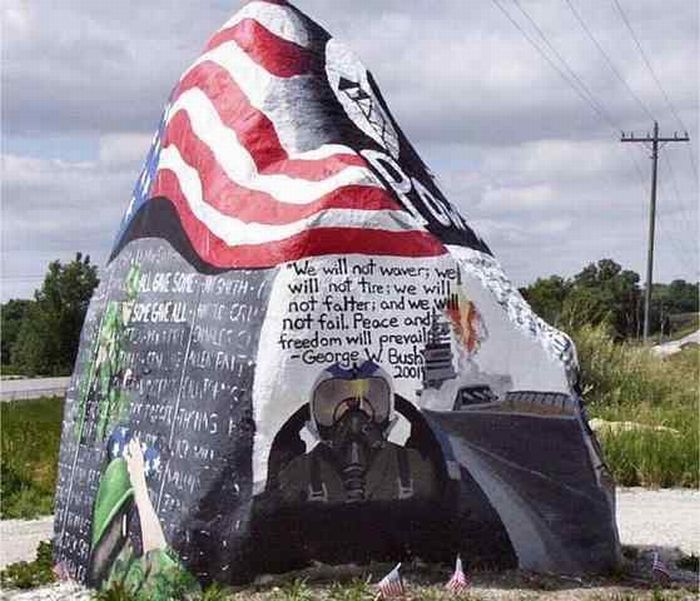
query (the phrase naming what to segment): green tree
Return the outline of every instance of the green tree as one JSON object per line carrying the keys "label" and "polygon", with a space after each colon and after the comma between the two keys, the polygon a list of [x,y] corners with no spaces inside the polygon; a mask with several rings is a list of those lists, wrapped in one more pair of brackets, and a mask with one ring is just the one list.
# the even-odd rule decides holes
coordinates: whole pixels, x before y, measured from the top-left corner
{"label": "green tree", "polygon": [[603,259],[595,263],[591,263],[570,279],[554,276],[539,279],[533,284],[523,290],[523,294],[536,312],[547,321],[566,330],[575,330],[584,325],[604,325],[609,327],[616,338],[624,338],[636,336],[639,327],[640,299],[639,276],[633,271],[624,269],[612,259]]}
{"label": "green tree", "polygon": [[41,289],[35,292],[35,302],[31,304],[23,320],[17,340],[11,348],[11,362],[26,375],[64,375],[70,373],[78,351],[80,333],[91,296],[99,281],[97,275],[97,267],[91,263],[89,255],[84,257],[78,252],[76,258],[66,265],[57,260],[50,264]]}
{"label": "green tree", "polygon": [[26,299],[11,299],[0,307],[1,322],[0,341],[1,363],[4,367],[11,363],[11,349],[18,337],[22,322],[33,301]]}
{"label": "green tree", "polygon": [[650,329],[652,333],[660,332],[665,335],[671,334],[673,320],[688,324],[697,323],[698,304],[699,300],[698,296],[699,288],[698,283],[693,284],[681,279],[673,281],[669,284],[653,284],[652,291],[650,318]]}
{"label": "green tree", "polygon": [[559,324],[561,320],[564,303],[570,291],[571,285],[568,281],[560,276],[554,275],[547,278],[538,278],[534,283],[520,291],[537,314],[551,324]]}
{"label": "green tree", "polygon": [[617,339],[635,336],[638,330],[640,301],[639,275],[632,270],[623,270],[619,264],[610,259],[603,259],[595,263],[591,263],[573,277],[570,289],[563,307],[564,322],[568,327],[575,328],[585,324],[596,325],[607,325]]}

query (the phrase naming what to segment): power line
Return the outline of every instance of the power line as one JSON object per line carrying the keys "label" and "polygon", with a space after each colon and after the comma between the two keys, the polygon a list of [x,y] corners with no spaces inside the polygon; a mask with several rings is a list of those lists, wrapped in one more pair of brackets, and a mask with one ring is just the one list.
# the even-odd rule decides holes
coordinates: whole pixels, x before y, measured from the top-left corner
{"label": "power line", "polygon": [[658,122],[654,121],[653,138],[648,134],[644,137],[636,137],[632,134],[627,136],[623,131],[621,142],[651,144],[652,154],[652,176],[649,221],[649,234],[645,294],[643,339],[647,343],[649,336],[651,295],[652,290],[655,235],[658,160],[660,145],[676,142],[689,142],[688,135],[680,137],[676,134],[672,137],[666,137],[660,136]]}
{"label": "power line", "polygon": [[[687,253],[685,248],[679,247],[679,240],[684,238],[674,236],[669,229],[664,218],[668,216],[659,210],[658,220],[660,233],[659,238],[669,241],[675,258],[679,267],[683,270],[692,273],[694,269],[695,262],[692,257],[692,253]],[[647,194],[647,185],[636,154],[633,150],[627,155],[634,165],[638,183],[642,193]],[[663,179],[659,183],[658,196],[660,203],[665,196],[663,192],[664,190]]]}
{"label": "power line", "polygon": [[[581,87],[586,93],[592,102],[606,115],[609,122],[615,121],[605,109],[602,102],[598,100],[557,49],[550,41],[546,34],[520,3],[519,0],[513,0],[515,5],[535,29],[544,43],[559,60],[569,74]],[[604,57],[609,67],[613,72],[623,83],[632,97],[647,115],[651,115],[650,109],[633,91],[613,64],[611,60],[576,10],[570,0],[565,0],[587,34]],[[643,176],[634,155],[631,155],[639,180],[643,183]],[[673,179],[674,190],[680,202],[680,196],[672,169],[670,169]],[[664,153],[664,157],[670,167],[669,158]],[[672,237],[674,245],[679,241]],[[669,141],[676,141],[676,136]],[[685,241],[683,235],[680,240]]]}
{"label": "power line", "polygon": [[577,94],[583,101],[591,107],[596,114],[615,128],[619,129],[604,111],[588,98],[585,93],[576,86],[573,80],[569,78],[536,42],[532,38],[500,3],[499,0],[491,0],[492,2],[520,32],[528,42],[547,62],[559,75]]}
{"label": "power line", "polygon": [[581,89],[594,105],[599,109],[600,113],[604,115],[606,120],[614,127],[621,129],[616,121],[597,99],[584,82],[571,67],[554,45],[550,42],[548,37],[535,21],[524,8],[518,0],[513,0],[513,2],[519,10],[531,24],[535,29],[540,37],[553,54],[557,58],[574,81],[579,85]]}
{"label": "power line", "polygon": [[[688,129],[679,115],[665,90],[655,72],[638,38],[627,17],[625,12],[620,4],[619,0],[612,0],[617,9],[637,48],[642,58],[644,63],[665,100],[675,118],[683,130],[687,133]],[[696,161],[692,149],[689,144],[690,159],[691,161],[691,166],[696,177],[698,176]]]}
{"label": "power line", "polygon": [[580,14],[576,9],[570,0],[565,0],[571,11],[586,34],[600,52],[609,68],[616,77],[625,87],[640,108],[651,121],[655,119],[648,107],[632,89],[626,80],[617,69],[608,55],[594,35],[592,33]]}
{"label": "power line", "polygon": [[666,101],[674,116],[683,129],[688,130],[681,119],[669,97],[659,80],[642,46],[623,9],[618,0],[613,0],[614,3],[623,21],[631,35],[647,68]]}
{"label": "power line", "polygon": [[[613,127],[623,129],[610,114],[551,42],[543,30],[529,14],[518,0],[512,0],[518,9],[536,31],[544,44],[552,55],[557,58],[562,67],[557,64],[537,41],[533,38],[498,0],[491,0],[534,49],[540,54],[559,75],[596,114]],[[623,131],[623,141],[634,142],[652,142],[652,155],[653,161],[649,229],[649,248],[645,292],[645,340],[648,336],[650,299],[653,263],[656,192],[656,177],[658,158],[659,143],[674,141],[687,141],[687,133],[684,140],[676,135],[671,139],[660,138],[658,134],[658,125],[654,119],[654,138],[636,139],[633,134],[626,138]],[[590,39],[604,57],[607,65],[623,84],[645,115],[652,116],[651,110],[631,88],[585,23],[574,7],[570,0],[566,0],[569,7]],[[633,162],[642,190],[646,191],[642,174],[634,154],[625,153]],[[678,243],[686,241],[684,236],[676,237],[670,234],[669,239],[675,250],[679,250]],[[679,118],[667,95],[663,92],[677,119]],[[685,253],[681,251],[678,256],[680,264],[684,264],[679,256]],[[641,46],[634,34],[633,36],[641,51]],[[692,152],[690,165],[694,167]],[[655,81],[660,87],[660,83],[654,74]],[[625,18],[626,26],[631,29],[629,23]]]}
{"label": "power line", "polygon": [[673,189],[679,206],[685,211],[693,212],[693,208],[692,205],[688,206],[683,200],[682,194],[680,194],[674,169],[673,170],[672,164],[667,154],[662,155],[670,172]]}
{"label": "power line", "polygon": [[[684,202],[683,197],[680,193],[675,173],[671,162],[666,152],[663,156],[670,175],[673,189],[678,205],[679,210],[674,213],[680,213],[679,221],[681,228],[687,236],[688,239],[697,242],[698,238],[698,234],[697,227],[694,232],[689,219],[684,218],[683,214],[688,213],[692,214],[697,211],[697,208]],[[684,247],[686,240],[686,236],[681,236],[679,240]],[[696,245],[695,250],[692,254],[698,250]]]}
{"label": "power line", "polygon": [[[653,115],[649,107],[634,91],[620,72],[614,65],[612,60],[607,53],[598,40],[593,34],[580,13],[575,7],[572,0],[564,0],[574,16],[585,33],[603,57],[609,69],[624,86],[630,96],[645,115],[653,121],[656,120]],[[670,170],[674,179],[674,187],[678,197],[677,186],[673,172],[670,166],[670,161],[667,154],[663,154],[665,159],[669,165]],[[688,148],[691,152],[691,167],[694,167],[692,156],[692,149]],[[637,165],[635,160],[635,167],[639,170]]]}
{"label": "power line", "polygon": [[[697,248],[688,247],[685,245],[686,239],[684,235],[677,235],[677,231],[671,226],[674,221],[672,214],[660,212],[658,222],[661,236],[669,242],[679,266],[685,271],[689,273],[696,273],[698,269],[697,256]],[[659,183],[659,197],[660,203],[665,196],[664,191],[666,185],[662,179]]]}

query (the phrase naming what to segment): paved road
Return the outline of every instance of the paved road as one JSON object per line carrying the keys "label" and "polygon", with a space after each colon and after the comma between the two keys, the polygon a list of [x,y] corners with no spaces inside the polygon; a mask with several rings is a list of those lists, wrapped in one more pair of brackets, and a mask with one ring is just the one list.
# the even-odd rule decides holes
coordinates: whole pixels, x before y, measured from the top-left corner
{"label": "paved road", "polygon": [[700,329],[678,340],[672,341],[657,345],[652,347],[652,351],[661,356],[669,356],[681,351],[685,346],[693,344],[700,345]]}
{"label": "paved road", "polygon": [[[676,548],[687,554],[693,553],[700,556],[700,491],[677,489],[669,489],[654,491],[639,489],[620,489],[617,496],[617,518],[622,544],[660,548],[664,555],[673,555]],[[33,559],[38,542],[51,538],[53,525],[51,516],[37,520],[26,521],[20,520],[10,520],[0,521],[0,566],[17,561]]]}
{"label": "paved road", "polygon": [[0,400],[5,401],[36,398],[43,396],[63,396],[70,382],[70,377],[56,377],[54,378],[34,378],[3,380],[0,381]]}

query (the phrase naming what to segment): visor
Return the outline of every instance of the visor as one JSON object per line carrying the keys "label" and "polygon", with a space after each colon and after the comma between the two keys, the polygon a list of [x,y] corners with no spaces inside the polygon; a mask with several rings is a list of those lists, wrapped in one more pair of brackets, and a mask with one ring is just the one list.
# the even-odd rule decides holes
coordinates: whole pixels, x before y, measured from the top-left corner
{"label": "visor", "polygon": [[384,422],[389,418],[391,411],[391,391],[389,385],[382,377],[371,377],[360,379],[353,379],[333,378],[322,381],[315,389],[312,401],[312,412],[317,425],[331,427],[348,409],[359,408],[372,418],[375,423],[379,424]]}

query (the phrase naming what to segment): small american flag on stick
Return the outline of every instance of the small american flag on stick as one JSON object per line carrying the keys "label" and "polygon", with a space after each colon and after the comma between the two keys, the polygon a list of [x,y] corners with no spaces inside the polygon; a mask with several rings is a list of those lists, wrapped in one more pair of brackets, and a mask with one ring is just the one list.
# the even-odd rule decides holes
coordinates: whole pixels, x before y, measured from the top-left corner
{"label": "small american flag on stick", "polygon": [[377,584],[378,592],[378,598],[381,599],[404,596],[405,592],[404,586],[400,573],[401,562],[399,563]]}
{"label": "small american flag on stick", "polygon": [[446,589],[453,594],[459,594],[468,588],[471,584],[469,577],[464,572],[462,564],[461,557],[457,556],[454,573],[445,586]]}
{"label": "small american flag on stick", "polygon": [[659,582],[668,583],[671,579],[671,575],[665,563],[660,560],[658,552],[654,552],[652,566],[651,570],[653,580]]}

